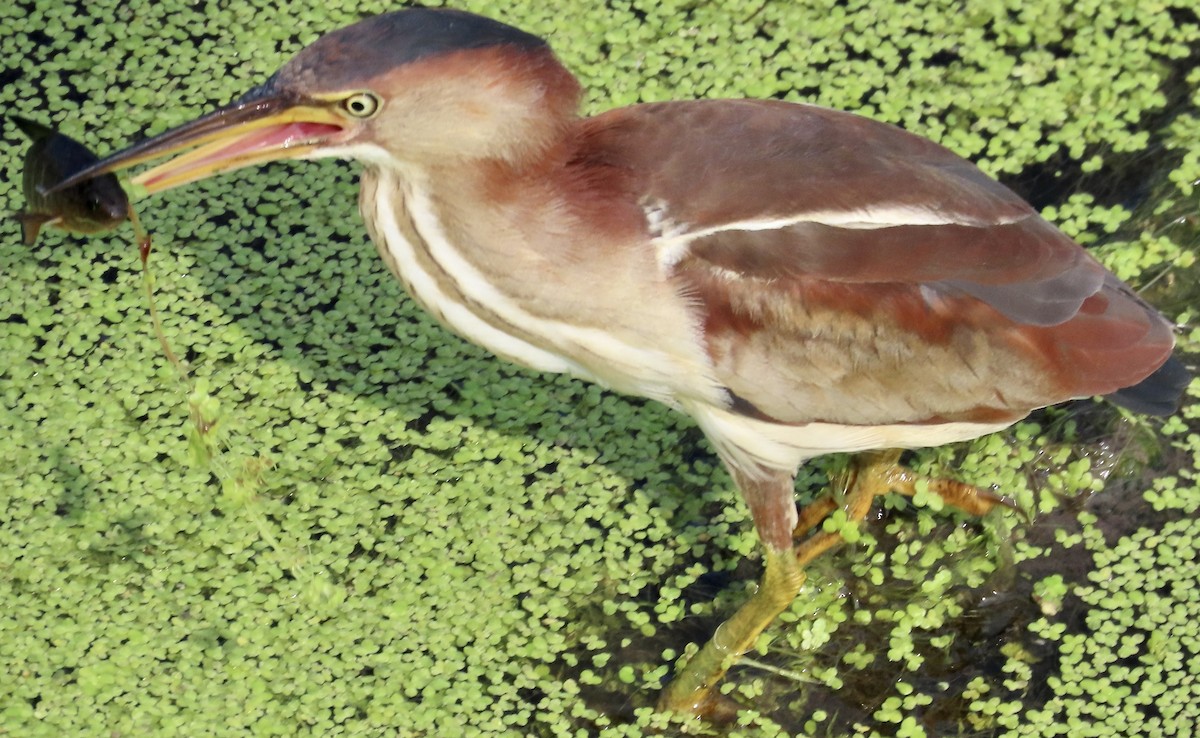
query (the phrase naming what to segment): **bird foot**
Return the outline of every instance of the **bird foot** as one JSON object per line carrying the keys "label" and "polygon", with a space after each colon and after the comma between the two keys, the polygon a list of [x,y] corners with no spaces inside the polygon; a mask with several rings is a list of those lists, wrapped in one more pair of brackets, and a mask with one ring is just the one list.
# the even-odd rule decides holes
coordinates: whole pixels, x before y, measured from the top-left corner
{"label": "bird foot", "polygon": [[732,698],[711,687],[691,696],[695,699],[682,703],[677,702],[669,690],[665,691],[658,700],[657,709],[661,712],[672,713],[699,721],[709,726],[726,727],[736,722],[739,714],[745,707]]}
{"label": "bird foot", "polygon": [[928,491],[940,498],[943,502],[968,514],[981,517],[999,505],[1021,512],[1013,499],[983,488],[956,480],[938,477],[923,477],[910,469],[897,464],[887,472],[892,491],[910,497],[916,496],[916,484],[923,479],[928,485]]}
{"label": "bird foot", "polygon": [[842,481],[801,510],[792,536],[796,540],[803,539],[834,511],[851,499],[857,500],[854,511],[857,515],[848,514],[849,520],[859,520],[867,514],[874,497],[893,492],[909,497],[916,497],[918,481],[927,482],[929,492],[941,499],[944,503],[975,516],[983,516],[999,505],[1021,512],[1014,500],[998,493],[956,480],[938,477],[925,477],[898,463],[901,452],[897,449],[859,454],[854,458]]}

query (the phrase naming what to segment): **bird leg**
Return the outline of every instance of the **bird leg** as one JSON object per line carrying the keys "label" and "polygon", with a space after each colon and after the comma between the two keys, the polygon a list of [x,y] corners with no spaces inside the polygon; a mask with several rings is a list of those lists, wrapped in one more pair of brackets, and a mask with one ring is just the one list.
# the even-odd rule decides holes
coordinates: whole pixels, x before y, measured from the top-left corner
{"label": "bird leg", "polygon": [[[869,512],[875,498],[890,491],[893,483],[893,471],[903,468],[896,465],[901,451],[886,450],[859,454],[854,458],[845,478],[842,494],[836,496],[832,490],[806,507],[799,515],[797,525],[793,530],[793,537],[798,538],[808,534],[839,506],[845,510],[848,525],[857,525]],[[803,567],[824,553],[842,543],[844,539],[841,532],[822,530],[807,537],[793,549],[799,566]]]}
{"label": "bird leg", "polygon": [[717,686],[723,676],[740,657],[754,646],[760,634],[795,599],[805,579],[805,574],[793,550],[791,533],[795,526],[797,518],[792,475],[774,470],[760,469],[753,473],[744,473],[730,464],[731,473],[749,506],[764,549],[765,570],[756,591],[731,617],[719,625],[711,639],[680,669],[661,695],[658,704],[659,710],[700,718],[719,723],[730,722],[741,707],[718,691]]}
{"label": "bird leg", "polygon": [[755,645],[760,634],[796,597],[805,579],[805,574],[790,548],[779,550],[768,546],[765,550],[765,571],[756,591],[730,618],[720,624],[709,641],[675,676],[665,689],[658,702],[658,710],[691,716],[720,724],[731,722],[741,706],[719,692],[717,686],[730,667]]}
{"label": "bird leg", "polygon": [[[865,476],[871,479],[870,484],[877,489],[876,496],[892,492],[911,497],[916,494],[916,482],[923,477],[907,467],[899,464],[900,450],[892,449],[858,454],[852,461],[841,488],[847,490]],[[1009,498],[960,481],[938,477],[925,477],[930,492],[941,498],[945,503],[973,516],[983,516],[998,504],[1016,509],[1015,503]],[[838,507],[838,495],[832,488],[801,510],[793,536],[799,541]]]}
{"label": "bird leg", "polygon": [[[796,597],[806,578],[804,566],[821,554],[842,542],[841,533],[820,531],[796,547],[793,535],[803,525],[806,532],[839,505],[831,495],[812,504],[817,513],[797,515],[792,475],[765,469],[746,473],[730,464],[734,478],[747,502],[764,547],[765,570],[756,592],[734,615],[720,625],[710,640],[676,675],[659,699],[659,709],[697,717],[718,723],[731,721],[740,706],[716,690],[718,683],[732,665],[755,645],[760,634]],[[853,466],[840,501],[849,521],[855,523],[867,514],[875,497],[888,491],[888,478],[884,472],[895,464],[899,452],[892,456],[864,455],[864,463]]]}
{"label": "bird leg", "polygon": [[[868,514],[875,498],[893,491],[912,496],[918,475],[898,464],[901,450],[885,450],[856,455],[837,494],[827,492],[797,514],[791,475],[760,468],[754,475],[730,466],[733,476],[748,504],[764,547],[765,570],[758,587],[750,599],[719,627],[706,645],[681,668],[659,698],[658,709],[722,723],[731,721],[740,707],[716,688],[732,664],[753,647],[761,633],[795,599],[806,578],[804,566],[844,541],[841,531],[816,530],[822,521],[840,506],[845,511],[848,524],[856,525]],[[948,503],[970,513],[982,515],[997,504],[1010,504],[1006,499],[963,483],[942,479],[930,479],[930,489]]]}

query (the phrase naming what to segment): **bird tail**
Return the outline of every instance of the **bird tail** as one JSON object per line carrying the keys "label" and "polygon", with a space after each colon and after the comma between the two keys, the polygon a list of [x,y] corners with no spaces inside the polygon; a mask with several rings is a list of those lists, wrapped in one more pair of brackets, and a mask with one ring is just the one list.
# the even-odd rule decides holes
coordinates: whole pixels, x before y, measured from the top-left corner
{"label": "bird tail", "polygon": [[1113,403],[1137,413],[1159,416],[1169,416],[1179,409],[1183,394],[1191,380],[1191,374],[1179,359],[1171,355],[1162,366],[1137,384],[1122,389],[1105,396]]}

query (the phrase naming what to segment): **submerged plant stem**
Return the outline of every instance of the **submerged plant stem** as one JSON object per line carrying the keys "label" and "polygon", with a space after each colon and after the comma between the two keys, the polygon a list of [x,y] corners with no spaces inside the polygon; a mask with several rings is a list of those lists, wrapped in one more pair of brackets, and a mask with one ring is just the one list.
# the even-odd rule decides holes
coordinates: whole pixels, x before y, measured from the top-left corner
{"label": "submerged plant stem", "polygon": [[148,307],[153,329],[167,359],[173,365],[182,381],[186,384],[189,380],[189,373],[186,365],[180,360],[171,347],[164,333],[160,316],[157,309],[154,294],[154,281],[153,276],[148,266],[148,260],[152,245],[150,235],[142,226],[135,210],[130,206],[128,212],[129,220],[132,227],[137,241],[142,267],[143,285],[148,301]]}

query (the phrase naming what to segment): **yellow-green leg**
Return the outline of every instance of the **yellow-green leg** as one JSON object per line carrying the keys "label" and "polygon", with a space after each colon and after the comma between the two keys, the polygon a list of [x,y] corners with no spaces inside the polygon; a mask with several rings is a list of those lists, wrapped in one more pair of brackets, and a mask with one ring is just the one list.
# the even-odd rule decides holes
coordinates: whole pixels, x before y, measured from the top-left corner
{"label": "yellow-green leg", "polygon": [[[841,534],[822,532],[811,537],[797,548],[792,541],[798,522],[791,476],[760,470],[754,476],[734,470],[734,477],[749,505],[764,548],[765,570],[756,592],[735,614],[719,626],[711,639],[677,674],[659,699],[659,709],[720,722],[733,716],[738,707],[719,693],[717,685],[731,666],[755,644],[760,634],[794,600],[805,580],[804,565],[841,541]],[[860,519],[869,511],[876,487],[856,480],[848,489],[844,499],[844,506],[851,521]]]}
{"label": "yellow-green leg", "polygon": [[676,675],[663,692],[659,701],[660,710],[695,716],[720,723],[732,718],[738,707],[719,693],[716,687],[727,671],[740,657],[753,647],[759,635],[796,597],[805,579],[805,574],[790,546],[782,550],[766,546],[765,551],[765,572],[754,595],[731,617],[719,626],[710,640]]}
{"label": "yellow-green leg", "polygon": [[[893,491],[908,495],[914,494],[917,475],[899,464],[900,450],[886,450],[861,454],[854,458],[843,484],[844,495],[825,494],[797,514],[791,475],[764,469],[748,471],[733,468],[733,476],[749,506],[764,547],[765,570],[756,592],[735,614],[719,626],[710,641],[680,669],[659,700],[659,709],[719,722],[731,719],[739,707],[719,693],[717,686],[732,664],[753,647],[763,630],[794,600],[805,580],[804,566],[844,541],[840,533],[819,530],[819,523],[840,506],[849,521],[856,524],[868,514],[875,497]],[[981,516],[997,504],[1008,504],[1003,498],[952,480],[930,479],[930,489],[951,505]]]}

